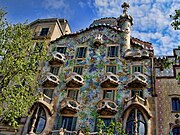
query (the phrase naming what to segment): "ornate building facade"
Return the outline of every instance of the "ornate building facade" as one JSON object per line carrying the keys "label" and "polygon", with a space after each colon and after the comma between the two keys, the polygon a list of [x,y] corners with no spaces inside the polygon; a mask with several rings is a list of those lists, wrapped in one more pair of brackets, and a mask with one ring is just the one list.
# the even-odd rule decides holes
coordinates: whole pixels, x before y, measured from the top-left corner
{"label": "ornate building facade", "polygon": [[32,109],[31,116],[27,119],[23,134],[29,133],[30,134],[58,134],[60,128],[66,129],[66,132],[70,133],[79,129],[89,129],[90,133],[96,133],[97,117],[101,118],[107,127],[111,121],[120,121],[123,125],[124,130],[129,134],[133,134],[137,135],[144,134],[155,134],[156,130],[156,110],[154,96],[155,98],[153,59],[154,61],[154,56],[153,47],[150,43],[142,41],[136,38],[131,37],[131,27],[133,24],[133,19],[127,12],[129,5],[125,3],[121,6],[124,8],[123,13],[119,18],[104,18],[93,22],[90,27],[82,31],[62,36],[54,41],[50,45],[50,51],[51,59],[45,63],[43,70],[42,78],[40,80],[41,87],[39,88],[43,95]]}
{"label": "ornate building facade", "polygon": [[[88,130],[88,134],[97,134],[97,119],[99,118],[104,121],[106,127],[113,121],[122,123],[124,129],[128,135],[166,135],[170,134],[175,135],[180,135],[180,90],[177,78],[180,71],[179,59],[180,53],[180,49],[174,49],[174,55],[158,58],[154,56],[154,52],[153,45],[150,43],[131,36],[131,27],[133,24],[133,18],[127,12],[129,6],[126,2],[122,4],[123,14],[116,18],[104,18],[94,21],[87,29],[72,33],[68,32],[63,34],[58,38],[51,42],[49,46],[49,61],[45,62],[39,82],[40,85],[39,90],[42,96],[34,105],[31,109],[29,117],[24,120],[24,124],[20,133],[24,135],[31,135],[35,134],[48,135],[46,134],[60,135],[85,134],[84,129]],[[165,68],[169,62],[170,69]]]}

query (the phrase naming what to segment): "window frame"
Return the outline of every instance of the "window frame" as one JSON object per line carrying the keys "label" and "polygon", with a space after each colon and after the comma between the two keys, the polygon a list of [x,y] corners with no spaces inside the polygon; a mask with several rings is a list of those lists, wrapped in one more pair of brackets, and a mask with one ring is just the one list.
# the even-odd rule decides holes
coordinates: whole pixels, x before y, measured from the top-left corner
{"label": "window frame", "polygon": [[[116,99],[117,88],[103,88],[102,90],[101,97],[102,95],[102,99],[108,99],[113,101],[117,100]],[[113,97],[112,95],[113,99],[107,98],[105,98],[105,91],[110,91],[111,90],[113,95]]]}
{"label": "window frame", "polygon": [[[57,46],[56,49],[56,51],[65,55],[67,50],[67,47],[65,46]],[[58,51],[58,48],[63,48],[63,51],[59,52],[61,51]]]}
{"label": "window frame", "polygon": [[[109,44],[111,45],[107,45],[106,54],[106,56],[108,59],[112,59],[119,58],[120,54],[120,46],[117,44]],[[110,53],[109,49],[111,47],[118,47],[117,52],[117,56],[113,55],[115,56],[109,56],[109,51]],[[112,54],[110,54],[110,55],[111,55]]]}
{"label": "window frame", "polygon": [[[180,112],[180,97],[171,97],[171,106],[172,112]],[[175,109],[173,106],[174,103],[173,103],[173,99],[177,100],[175,102],[174,100],[175,104]],[[179,102],[179,103],[178,104],[178,102]]]}
{"label": "window frame", "polygon": [[[45,109],[40,105],[36,106],[36,107],[33,112],[30,119],[28,126],[28,131],[27,129],[28,133],[31,132],[31,131],[33,127],[32,128],[33,123],[34,125],[33,133],[37,134],[41,134],[45,129],[47,122],[47,115]],[[39,124],[40,121],[41,120],[39,119],[43,117],[38,115],[41,115],[40,111],[43,111],[45,118],[44,119],[45,121],[43,127],[40,132],[37,132],[37,128]],[[34,116],[37,115],[37,118]]]}
{"label": "window frame", "polygon": [[[69,98],[73,99],[73,100],[77,101],[79,96],[79,89],[75,88],[69,88],[67,89],[67,93],[66,97]],[[75,96],[77,96],[75,98],[70,96],[69,94],[71,94],[68,92],[73,91],[75,92]]]}
{"label": "window frame", "polygon": [[180,127],[178,126],[176,126],[172,128],[172,131],[173,135],[174,135],[174,133],[175,131],[173,130],[178,129],[178,132],[175,132],[177,133],[175,134],[180,133]]}
{"label": "window frame", "polygon": [[[50,66],[49,72],[53,74],[54,75],[58,76],[60,71],[60,67],[58,66]],[[51,71],[52,70],[54,71]],[[57,70],[57,71],[56,72],[56,70]]]}
{"label": "window frame", "polygon": [[105,68],[105,73],[109,72],[111,71],[107,71],[107,68],[110,67],[115,67],[115,73],[112,72],[110,73],[117,74],[118,70],[117,69],[117,65],[106,65]]}
{"label": "window frame", "polygon": [[[64,121],[65,117],[66,119],[70,118],[68,119],[72,119],[70,127],[70,130],[66,128],[68,130],[70,131],[74,131],[76,127],[77,119],[77,117],[69,116],[67,116],[63,115],[62,118],[60,125],[61,128],[65,128],[63,125],[64,125],[63,119]],[[69,125],[69,124],[65,122],[66,127]]]}
{"label": "window frame", "polygon": [[[131,124],[134,129],[131,128],[131,131],[136,132],[134,131],[138,131],[138,135],[139,133],[139,124],[142,123],[143,123],[144,127],[145,127],[144,131],[144,135],[147,135],[148,131],[148,122],[147,122],[143,113],[140,109],[136,108],[134,108],[129,112],[126,122],[125,126],[125,130],[127,133],[127,127],[129,122],[130,126]],[[139,117],[138,119],[138,113],[139,111],[142,117]],[[131,114],[134,112],[134,114],[132,115]],[[143,120],[139,119],[142,118],[143,118]],[[129,118],[132,116],[133,118]]]}
{"label": "window frame", "polygon": [[137,65],[132,65],[131,68],[131,72],[132,74],[136,72],[140,72],[138,71],[133,70],[135,71],[132,70],[135,68],[140,67],[140,70],[143,70],[139,73],[144,73],[144,66],[141,64]]}
{"label": "window frame", "polygon": [[[86,59],[88,50],[88,47],[84,46],[79,46],[76,48],[75,55],[75,59],[81,60]],[[82,53],[86,56],[84,56],[80,57],[76,55],[80,54],[78,53],[78,49],[82,48],[86,49],[85,52]]]}
{"label": "window frame", "polygon": [[[50,100],[52,100],[54,92],[54,89],[44,88],[43,89],[42,93],[46,96],[50,98],[52,99]],[[45,91],[51,91],[53,93],[49,93],[52,95],[47,95]]]}
{"label": "window frame", "polygon": [[[74,72],[80,75],[83,75],[84,66],[82,65],[75,65],[72,70],[72,72]],[[74,71],[75,68],[79,68],[79,67],[83,68],[81,69],[81,73],[78,73]]]}
{"label": "window frame", "polygon": [[[42,27],[40,32],[39,35],[40,36],[47,36],[48,35],[50,31],[50,27]],[[48,29],[46,34],[44,34],[42,35],[43,28],[44,29]]]}

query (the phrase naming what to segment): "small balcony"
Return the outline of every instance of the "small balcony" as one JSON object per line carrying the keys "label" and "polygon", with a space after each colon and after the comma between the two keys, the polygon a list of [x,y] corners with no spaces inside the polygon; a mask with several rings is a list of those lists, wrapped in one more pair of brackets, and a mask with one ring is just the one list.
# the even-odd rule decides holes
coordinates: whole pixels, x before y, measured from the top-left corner
{"label": "small balcony", "polygon": [[70,98],[64,98],[60,103],[60,112],[64,114],[73,114],[77,113],[80,109],[80,103],[77,102],[77,101]]}
{"label": "small balcony", "polygon": [[144,98],[146,99],[140,97],[140,96],[137,95],[139,94],[135,94],[134,96],[130,98],[126,98],[124,101],[123,112],[122,111],[123,116],[125,114],[127,110],[134,108],[141,108],[146,114],[148,118],[151,118],[152,116],[150,109],[150,108],[147,98]]}
{"label": "small balcony", "polygon": [[50,61],[49,62],[50,65],[53,65],[60,66],[65,63],[65,58],[64,54],[60,53],[55,51],[55,52],[52,53],[52,57]]}
{"label": "small balcony", "polygon": [[117,113],[118,109],[118,107],[115,102],[109,99],[105,99],[107,98],[100,100],[97,104],[97,112],[101,115],[115,115]]}
{"label": "small balcony", "polygon": [[127,82],[127,87],[130,89],[137,89],[140,88],[138,89],[146,88],[148,84],[147,81],[147,76],[139,72],[134,72],[130,77],[128,83]]}
{"label": "small balcony", "polygon": [[41,103],[46,107],[47,107],[51,115],[54,113],[54,104],[53,100],[49,97],[42,93],[41,92],[40,98],[38,100],[39,103]]}
{"label": "small balcony", "polygon": [[131,50],[129,49],[125,52],[124,57],[127,59],[146,59],[150,58],[151,55],[149,51],[148,53],[148,51],[143,49],[144,50],[138,50],[140,49]]}
{"label": "small balcony", "polygon": [[52,88],[56,87],[59,83],[59,81],[58,77],[51,73],[46,73],[42,78],[42,79],[41,83],[43,87],[48,87],[46,88],[52,87],[50,88],[54,87]]}
{"label": "small balcony", "polygon": [[118,87],[119,84],[118,83],[119,80],[117,75],[114,74],[110,72],[107,72],[106,74],[106,78],[102,81],[100,85],[101,85],[102,88],[113,88]]}
{"label": "small balcony", "polygon": [[66,80],[66,86],[70,88],[74,88],[74,87],[78,88],[83,86],[84,84],[84,80],[81,75],[78,74],[73,72],[73,73],[68,76]]}

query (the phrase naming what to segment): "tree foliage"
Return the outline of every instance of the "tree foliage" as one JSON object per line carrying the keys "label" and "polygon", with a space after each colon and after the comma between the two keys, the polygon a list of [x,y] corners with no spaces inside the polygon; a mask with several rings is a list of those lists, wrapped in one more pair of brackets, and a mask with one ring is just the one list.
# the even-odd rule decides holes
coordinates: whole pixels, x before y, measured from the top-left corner
{"label": "tree foliage", "polygon": [[175,15],[170,15],[170,16],[173,20],[171,24],[174,29],[176,30],[180,30],[180,9],[176,10],[175,11]]}
{"label": "tree foliage", "polygon": [[4,18],[5,13],[1,8],[0,15],[0,123],[5,123],[11,126],[16,127],[18,124],[18,119],[23,116],[27,115],[28,110],[33,104],[37,98],[37,87],[38,85],[37,76],[39,72],[38,69],[38,64],[44,59],[46,55],[46,51],[45,44],[41,44],[45,46],[40,49],[36,47],[34,47],[36,42],[32,40],[32,33],[30,29],[26,23],[22,24],[20,23],[12,25]]}
{"label": "tree foliage", "polygon": [[108,135],[112,135],[116,134],[121,135],[127,135],[125,131],[123,130],[122,123],[118,122],[115,122],[111,121],[109,125],[106,127],[104,121],[99,118],[97,120],[97,125],[96,125],[98,129],[98,135],[103,135],[105,133]]}

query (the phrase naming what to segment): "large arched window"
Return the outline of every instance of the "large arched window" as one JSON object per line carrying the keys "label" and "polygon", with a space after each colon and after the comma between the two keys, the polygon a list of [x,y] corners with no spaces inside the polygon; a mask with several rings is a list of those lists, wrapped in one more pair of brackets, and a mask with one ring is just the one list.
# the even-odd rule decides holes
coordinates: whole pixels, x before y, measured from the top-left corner
{"label": "large arched window", "polygon": [[133,109],[130,113],[126,123],[126,131],[128,135],[136,135],[134,134],[138,133],[138,135],[146,135],[146,122],[144,118],[142,113],[137,109]]}
{"label": "large arched window", "polygon": [[45,126],[46,122],[46,116],[45,111],[42,106],[37,106],[34,112],[33,113],[32,117],[31,117],[29,125],[28,130],[29,133],[33,133],[40,134],[43,130]]}
{"label": "large arched window", "polygon": [[173,135],[180,135],[180,127],[176,127],[174,129],[173,127],[172,133],[173,131]]}

